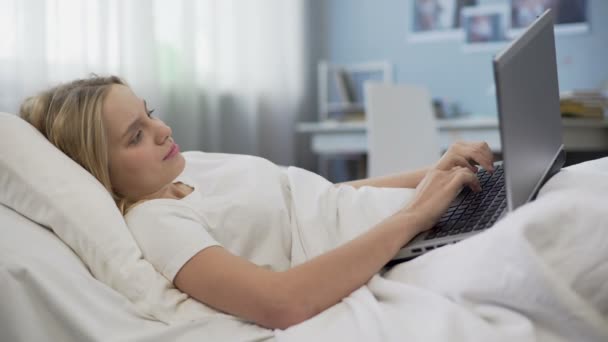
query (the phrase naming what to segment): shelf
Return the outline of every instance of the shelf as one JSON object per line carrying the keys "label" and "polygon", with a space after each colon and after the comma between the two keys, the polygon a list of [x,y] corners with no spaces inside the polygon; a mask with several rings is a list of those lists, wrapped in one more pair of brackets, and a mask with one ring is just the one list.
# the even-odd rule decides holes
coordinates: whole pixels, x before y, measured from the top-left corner
{"label": "shelf", "polygon": [[[363,86],[365,82],[370,81],[392,83],[392,65],[386,61],[382,61],[351,64],[335,64],[324,61],[318,62],[318,113],[319,121],[324,121],[332,118],[332,114],[364,113],[365,108],[363,94]],[[345,98],[345,94],[348,94],[347,99],[352,99],[353,102],[344,102]],[[346,75],[346,79],[341,75]]]}
{"label": "shelf", "polygon": [[329,113],[334,113],[338,112],[347,113],[357,113],[364,112],[365,108],[364,109],[364,104],[360,103],[327,103],[326,106],[326,111]]}

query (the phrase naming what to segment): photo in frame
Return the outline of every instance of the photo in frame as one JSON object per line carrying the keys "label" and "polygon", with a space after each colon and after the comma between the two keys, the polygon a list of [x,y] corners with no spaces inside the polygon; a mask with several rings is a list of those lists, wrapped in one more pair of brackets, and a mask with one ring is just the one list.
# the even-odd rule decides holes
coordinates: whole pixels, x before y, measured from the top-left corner
{"label": "photo in frame", "polygon": [[461,13],[462,9],[468,6],[473,6],[477,4],[477,0],[411,0],[411,8],[410,29],[407,39],[411,42],[427,41],[450,40],[462,39],[461,20]]}
{"label": "photo in frame", "polygon": [[523,29],[533,22],[535,19],[547,9],[551,8],[554,13],[555,21],[555,34],[580,33],[589,32],[589,25],[587,15],[587,10],[588,0],[509,0],[511,9],[511,29],[508,34],[511,39],[520,34]]}
{"label": "photo in frame", "polygon": [[491,50],[498,49],[503,46],[509,39],[507,33],[510,27],[510,15],[509,6],[505,4],[493,4],[483,6],[467,7],[462,10],[461,17],[462,26],[464,33],[464,51],[470,51]]}

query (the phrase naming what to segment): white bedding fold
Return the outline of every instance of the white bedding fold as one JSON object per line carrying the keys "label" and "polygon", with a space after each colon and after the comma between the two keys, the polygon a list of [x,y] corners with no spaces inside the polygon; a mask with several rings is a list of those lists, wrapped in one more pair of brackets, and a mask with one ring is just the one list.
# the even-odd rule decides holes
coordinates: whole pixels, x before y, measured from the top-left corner
{"label": "white bedding fold", "polygon": [[[383,275],[376,275],[369,282],[336,305],[307,321],[283,331],[275,331],[278,341],[405,341],[608,341],[608,222],[605,218],[608,207],[608,170],[608,162],[601,160],[591,168],[585,165],[563,170],[545,186],[538,200],[510,214],[492,229],[462,242],[436,250],[412,261],[397,265]],[[349,187],[335,187],[313,174],[290,168],[288,174],[290,178],[295,211],[293,263],[301,263],[352,238],[401,207],[411,198],[412,190],[383,191],[369,188],[357,191]],[[323,215],[315,214],[321,208]]]}

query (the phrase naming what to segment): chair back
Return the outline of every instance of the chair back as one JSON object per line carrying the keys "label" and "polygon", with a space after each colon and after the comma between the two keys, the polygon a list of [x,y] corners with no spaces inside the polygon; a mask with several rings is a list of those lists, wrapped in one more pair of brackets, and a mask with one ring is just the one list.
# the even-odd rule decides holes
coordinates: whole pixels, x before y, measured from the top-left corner
{"label": "chair back", "polygon": [[399,172],[410,171],[430,165],[438,160],[441,152],[440,148],[439,133],[432,105],[431,93],[423,86],[396,84],[367,82],[364,87],[368,153],[368,176],[373,177]]}

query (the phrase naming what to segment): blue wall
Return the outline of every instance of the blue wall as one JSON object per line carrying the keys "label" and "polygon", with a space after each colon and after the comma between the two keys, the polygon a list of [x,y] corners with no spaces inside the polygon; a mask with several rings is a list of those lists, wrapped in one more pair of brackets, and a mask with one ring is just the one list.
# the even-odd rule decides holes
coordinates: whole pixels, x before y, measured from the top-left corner
{"label": "blue wall", "polygon": [[[498,50],[479,52],[465,52],[460,41],[456,40],[431,42],[407,42],[407,35],[410,26],[411,0],[320,0],[319,6],[323,7],[325,36],[319,38],[320,57],[335,63],[355,63],[376,60],[388,60],[394,65],[396,82],[422,84],[428,86],[434,97],[453,99],[459,102],[464,110],[479,115],[496,115],[495,95],[487,90],[493,85],[491,58]],[[561,34],[556,36],[556,44],[560,90],[598,87],[608,80],[608,0],[588,0],[588,16],[591,28],[589,32],[580,34]],[[482,4],[498,1],[480,0]]]}

